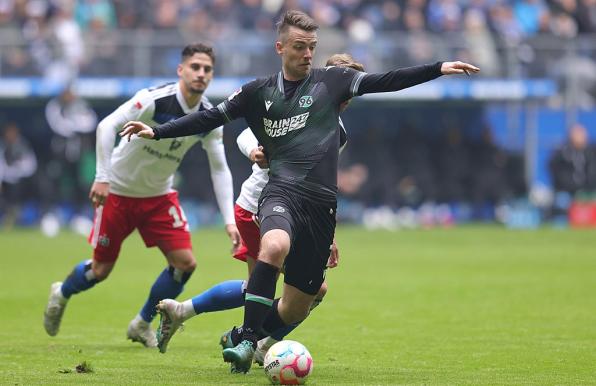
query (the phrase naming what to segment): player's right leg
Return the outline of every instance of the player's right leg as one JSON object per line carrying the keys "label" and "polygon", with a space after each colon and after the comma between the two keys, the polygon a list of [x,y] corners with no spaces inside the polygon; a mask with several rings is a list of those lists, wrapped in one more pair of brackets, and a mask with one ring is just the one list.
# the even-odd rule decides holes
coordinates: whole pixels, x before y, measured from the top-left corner
{"label": "player's right leg", "polygon": [[261,220],[261,245],[258,259],[248,282],[245,300],[245,307],[244,322],[242,328],[242,340],[236,347],[224,349],[222,353],[225,361],[232,363],[239,372],[247,372],[251,366],[260,331],[270,309],[274,299],[277,276],[291,245],[292,219],[288,209],[280,210],[281,207],[289,208],[285,199],[280,200],[276,197],[270,200],[264,199],[261,204],[260,214]]}
{"label": "player's right leg", "polygon": [[56,282],[52,284],[49,299],[44,314],[44,327],[49,336],[55,336],[58,332],[66,305],[71,296],[87,290],[108,277],[117,259],[122,242],[133,230],[134,226],[129,224],[126,217],[126,207],[116,195],[109,195],[104,205],[96,209],[93,229],[89,237],[89,241],[94,249],[93,260],[85,260],[76,265],[68,277],[62,282]]}

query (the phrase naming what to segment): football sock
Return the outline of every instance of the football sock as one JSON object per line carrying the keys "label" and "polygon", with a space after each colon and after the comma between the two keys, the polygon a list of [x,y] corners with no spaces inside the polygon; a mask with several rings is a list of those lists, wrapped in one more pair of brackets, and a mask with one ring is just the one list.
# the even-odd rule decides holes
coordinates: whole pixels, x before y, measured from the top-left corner
{"label": "football sock", "polygon": [[[279,299],[275,299],[266,318],[263,323],[263,327],[262,328],[265,333],[270,335],[278,340],[282,340],[283,339],[278,339],[270,332],[276,332],[280,330],[286,330],[290,327],[296,328],[292,325],[287,325],[281,318],[278,311],[278,307]],[[283,336],[287,335],[288,332]]]}
{"label": "football sock", "polygon": [[217,284],[209,289],[191,299],[193,309],[196,314],[207,312],[211,312],[236,308],[241,307],[244,303],[244,296],[245,280],[231,280]]}
{"label": "football sock", "polygon": [[242,339],[251,341],[256,349],[256,343],[258,339],[258,333],[261,329],[264,321],[271,307],[275,293],[278,268],[262,261],[257,261],[247,285],[247,289],[245,299],[245,309]]}
{"label": "football sock", "polygon": [[91,268],[92,260],[87,260],[75,266],[73,270],[64,281],[61,288],[62,293],[65,298],[68,299],[73,295],[86,290],[94,286],[99,281],[95,279],[93,271]]}
{"label": "football sock", "polygon": [[231,340],[234,346],[238,345],[241,341],[242,339],[242,335],[243,331],[242,327],[238,327],[234,326],[231,331]]}
{"label": "football sock", "polygon": [[[296,322],[298,323],[293,323],[289,325],[285,325],[277,328],[269,335],[273,338],[278,341],[282,340],[288,335],[297,327],[303,322]],[[310,308],[310,312],[319,305],[323,300],[316,298],[313,302]],[[263,329],[266,331],[272,331],[264,326],[269,325],[268,320],[270,316],[270,314],[264,323]],[[272,313],[274,308],[272,304]],[[274,328],[274,326],[272,327],[270,326],[269,328]],[[278,318],[279,318],[279,314],[277,314]],[[277,313],[277,309],[276,312]]]}
{"label": "football sock", "polygon": [[162,271],[154,283],[150,291],[149,297],[140,312],[141,317],[147,322],[151,322],[157,313],[156,306],[160,300],[167,299],[174,299],[182,292],[184,285],[189,279],[193,272],[184,272],[171,266],[170,266],[163,271]]}

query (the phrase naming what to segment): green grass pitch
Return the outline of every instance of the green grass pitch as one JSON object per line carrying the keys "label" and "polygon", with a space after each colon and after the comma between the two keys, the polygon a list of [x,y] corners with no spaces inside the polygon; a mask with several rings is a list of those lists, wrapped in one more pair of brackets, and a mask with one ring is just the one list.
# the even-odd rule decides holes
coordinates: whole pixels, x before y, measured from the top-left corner
{"label": "green grass pitch", "polygon": [[[307,345],[314,358],[314,372],[308,382],[312,385],[349,384],[379,384],[523,385],[596,384],[596,234],[593,230],[579,231],[509,231],[496,227],[467,227],[445,230],[386,232],[368,232],[359,228],[341,227],[337,234],[341,255],[341,267],[328,272],[329,294],[321,306],[290,337]],[[51,240],[34,231],[1,231],[0,236],[0,326],[0,384],[15,385],[50,384],[120,384],[127,385],[206,384],[268,384],[262,369],[256,367],[247,375],[229,374],[217,343],[221,332],[242,320],[241,310],[205,314],[188,321],[185,330],[174,337],[165,356],[124,340],[127,324],[141,307],[152,282],[165,265],[157,249],[146,250],[137,235],[126,241],[119,261],[111,277],[88,292],[72,298],[66,310],[60,333],[54,338],[46,336],[41,323],[50,283],[64,278],[76,263],[90,256],[90,248],[81,236],[65,233]],[[245,266],[229,257],[229,246],[223,230],[202,230],[192,236],[199,267],[180,298],[186,299],[223,280],[245,277]],[[87,360],[94,369],[93,373],[61,373]]]}

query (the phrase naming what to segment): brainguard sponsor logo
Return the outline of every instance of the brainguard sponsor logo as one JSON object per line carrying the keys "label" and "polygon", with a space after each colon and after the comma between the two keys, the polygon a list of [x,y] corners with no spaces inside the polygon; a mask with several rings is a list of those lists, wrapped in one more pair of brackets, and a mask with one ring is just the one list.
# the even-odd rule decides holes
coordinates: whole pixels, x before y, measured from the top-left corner
{"label": "brainguard sponsor logo", "polygon": [[263,118],[263,123],[266,134],[271,137],[276,137],[283,136],[292,131],[300,129],[304,127],[309,116],[309,112],[297,115],[290,118],[277,120],[271,120],[267,118]]}

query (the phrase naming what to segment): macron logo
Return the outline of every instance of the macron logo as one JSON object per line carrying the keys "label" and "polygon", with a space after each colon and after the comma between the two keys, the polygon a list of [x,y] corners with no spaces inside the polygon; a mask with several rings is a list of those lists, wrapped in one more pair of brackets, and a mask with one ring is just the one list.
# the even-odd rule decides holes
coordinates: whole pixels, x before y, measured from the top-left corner
{"label": "macron logo", "polygon": [[265,105],[267,112],[271,106],[273,103],[274,102],[267,100],[266,102],[265,100]]}

